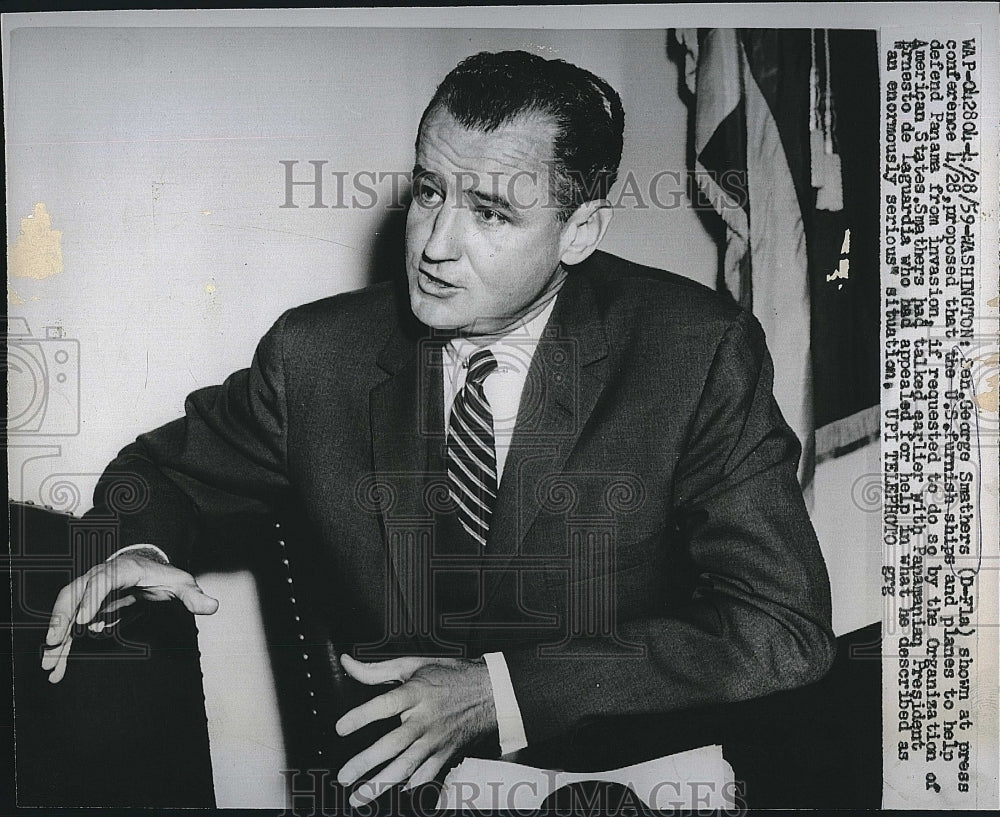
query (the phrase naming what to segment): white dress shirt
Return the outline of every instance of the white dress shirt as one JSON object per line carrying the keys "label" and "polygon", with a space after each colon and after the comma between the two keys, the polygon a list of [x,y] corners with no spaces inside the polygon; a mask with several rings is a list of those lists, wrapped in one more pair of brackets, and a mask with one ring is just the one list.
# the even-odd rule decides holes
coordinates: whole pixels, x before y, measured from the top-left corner
{"label": "white dress shirt", "polygon": [[[493,415],[498,485],[500,484],[515,425],[521,398],[535,351],[555,304],[554,297],[539,314],[517,326],[509,332],[486,343],[463,338],[452,339],[445,347],[443,357],[444,381],[444,416],[450,420],[451,407],[457,393],[464,385],[470,356],[479,349],[489,348],[497,361],[497,368],[484,379],[483,388]],[[510,755],[526,747],[527,743],[523,722],[506,662],[501,652],[484,654],[484,658],[489,672],[498,724],[499,741],[502,755]]]}

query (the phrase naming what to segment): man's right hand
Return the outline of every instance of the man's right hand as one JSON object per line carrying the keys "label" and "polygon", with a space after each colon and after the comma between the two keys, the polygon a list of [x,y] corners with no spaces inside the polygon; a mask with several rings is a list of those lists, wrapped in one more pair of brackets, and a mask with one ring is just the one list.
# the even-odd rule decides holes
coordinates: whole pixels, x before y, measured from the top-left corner
{"label": "man's right hand", "polygon": [[106,617],[141,598],[157,601],[179,599],[190,612],[197,614],[214,614],[219,607],[218,601],[206,595],[189,573],[138,553],[128,552],[96,566],[64,587],[57,596],[52,613],[42,660],[42,670],[50,671],[49,681],[56,684],[63,678],[73,638],[73,623],[101,630],[108,623]]}

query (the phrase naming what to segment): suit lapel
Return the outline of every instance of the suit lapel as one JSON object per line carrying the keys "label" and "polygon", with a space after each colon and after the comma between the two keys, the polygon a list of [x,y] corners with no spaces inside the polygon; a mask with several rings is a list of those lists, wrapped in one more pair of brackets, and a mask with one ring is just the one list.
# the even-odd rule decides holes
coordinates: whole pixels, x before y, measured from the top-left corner
{"label": "suit lapel", "polygon": [[607,371],[602,363],[608,355],[607,337],[593,287],[581,270],[571,271],[560,293],[552,315],[533,358],[519,408],[515,429],[501,481],[485,554],[492,567],[486,579],[486,605],[493,601],[504,572],[516,557],[524,552],[525,539],[540,509],[536,490],[543,478],[562,471],[606,383]]}
{"label": "suit lapel", "polygon": [[374,496],[379,505],[390,559],[403,602],[403,612],[416,634],[428,632],[413,614],[430,615],[428,589],[419,580],[430,553],[431,535],[434,519],[425,497],[431,445],[440,445],[443,435],[441,344],[430,338],[404,331],[392,335],[378,358],[379,366],[389,375],[372,389],[369,396],[373,459],[378,488]]}

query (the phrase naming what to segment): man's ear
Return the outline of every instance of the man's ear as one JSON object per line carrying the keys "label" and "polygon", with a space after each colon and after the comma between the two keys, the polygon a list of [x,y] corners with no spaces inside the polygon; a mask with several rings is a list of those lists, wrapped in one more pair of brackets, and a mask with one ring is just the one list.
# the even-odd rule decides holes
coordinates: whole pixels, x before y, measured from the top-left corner
{"label": "man's ear", "polygon": [[613,209],[609,201],[604,198],[583,203],[571,214],[563,229],[561,262],[567,265],[572,265],[582,262],[591,255],[603,238],[611,222]]}

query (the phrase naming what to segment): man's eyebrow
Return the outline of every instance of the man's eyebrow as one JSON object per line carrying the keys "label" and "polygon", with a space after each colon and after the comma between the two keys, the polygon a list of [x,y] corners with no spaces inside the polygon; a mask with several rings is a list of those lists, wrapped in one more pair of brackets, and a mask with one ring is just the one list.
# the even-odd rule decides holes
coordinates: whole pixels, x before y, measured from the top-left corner
{"label": "man's eyebrow", "polygon": [[[467,190],[467,194],[475,199],[477,204],[489,206],[513,212],[515,209],[508,199],[500,193],[495,193],[484,190],[474,190]],[[413,182],[423,179],[434,181],[440,183],[440,178],[438,174],[423,167],[423,166],[415,162],[412,173]]]}
{"label": "man's eyebrow", "polygon": [[498,193],[491,193],[486,191],[474,190],[470,190],[469,195],[475,198],[481,204],[487,204],[501,209],[510,210],[514,209],[510,202],[502,195]]}
{"label": "man's eyebrow", "polygon": [[412,172],[412,179],[415,181],[421,179],[432,179],[436,180],[438,178],[436,174],[417,163],[414,166]]}

